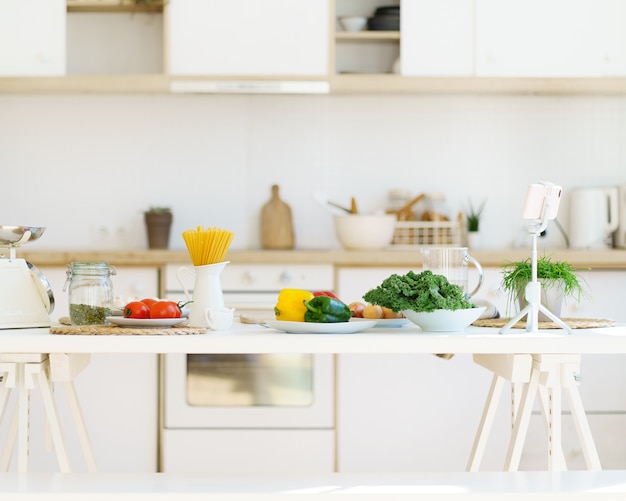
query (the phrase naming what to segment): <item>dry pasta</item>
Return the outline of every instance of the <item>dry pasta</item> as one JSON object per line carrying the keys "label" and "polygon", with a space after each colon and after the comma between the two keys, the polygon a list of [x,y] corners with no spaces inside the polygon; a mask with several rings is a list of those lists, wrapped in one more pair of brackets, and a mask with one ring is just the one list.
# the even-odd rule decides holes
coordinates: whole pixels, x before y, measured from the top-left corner
{"label": "dry pasta", "polygon": [[232,240],[235,234],[227,230],[215,227],[205,229],[201,225],[194,229],[185,230],[182,235],[186,245],[194,266],[199,266],[223,262]]}

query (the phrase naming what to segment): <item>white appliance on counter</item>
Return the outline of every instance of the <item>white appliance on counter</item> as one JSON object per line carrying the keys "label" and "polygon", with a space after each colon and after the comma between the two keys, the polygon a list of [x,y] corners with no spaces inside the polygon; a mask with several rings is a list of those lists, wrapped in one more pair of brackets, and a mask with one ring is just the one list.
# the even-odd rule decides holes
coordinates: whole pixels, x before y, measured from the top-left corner
{"label": "white appliance on counter", "polygon": [[596,187],[594,188],[574,188],[570,194],[570,222],[569,229],[570,247],[574,249],[607,249],[613,246],[613,234],[618,228],[619,222],[618,199],[618,187]]}
{"label": "white appliance on counter", "polygon": [[618,220],[618,227],[614,235],[614,243],[615,247],[626,248],[626,185],[622,185],[618,187],[618,207],[619,211]]}
{"label": "white appliance on counter", "polygon": [[[169,354],[162,357],[162,373],[160,391],[162,401],[161,424],[160,471],[169,472],[227,473],[256,472],[332,472],[335,468],[335,364],[333,354],[288,354],[213,355],[205,354],[189,355]],[[333,290],[333,265],[229,265],[222,271],[221,280],[226,306],[236,308],[236,318],[241,312],[258,319],[274,318],[273,308],[280,290],[287,287],[315,290]],[[176,274],[180,266],[170,264],[165,271],[165,289],[168,299],[186,300]],[[194,283],[184,283],[190,292]]]}

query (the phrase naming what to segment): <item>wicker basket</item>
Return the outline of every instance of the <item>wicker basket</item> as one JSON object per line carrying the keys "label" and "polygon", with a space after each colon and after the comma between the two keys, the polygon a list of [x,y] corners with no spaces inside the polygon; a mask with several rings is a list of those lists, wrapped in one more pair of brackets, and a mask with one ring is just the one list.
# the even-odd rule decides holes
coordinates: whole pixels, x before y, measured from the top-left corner
{"label": "wicker basket", "polygon": [[462,223],[458,221],[397,221],[392,242],[392,246],[396,248],[401,248],[405,247],[410,248],[417,246],[460,246],[462,243]]}

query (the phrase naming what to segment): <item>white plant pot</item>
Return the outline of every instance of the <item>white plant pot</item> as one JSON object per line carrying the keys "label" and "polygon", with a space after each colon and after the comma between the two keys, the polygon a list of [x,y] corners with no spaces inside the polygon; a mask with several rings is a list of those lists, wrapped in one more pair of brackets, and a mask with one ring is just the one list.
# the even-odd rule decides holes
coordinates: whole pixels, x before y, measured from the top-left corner
{"label": "white plant pot", "polygon": [[472,231],[467,233],[467,240],[468,248],[473,250],[480,249],[482,246],[481,235],[479,231]]}
{"label": "white plant pot", "polygon": [[[544,284],[543,279],[538,280],[541,284],[541,304],[545,306],[548,310],[558,317],[560,318],[564,296],[564,285],[562,281],[556,283],[550,282],[547,287]],[[526,307],[527,303],[524,295],[524,291],[521,291],[518,296],[519,311]],[[550,321],[552,320],[540,311],[538,315],[538,321]]]}

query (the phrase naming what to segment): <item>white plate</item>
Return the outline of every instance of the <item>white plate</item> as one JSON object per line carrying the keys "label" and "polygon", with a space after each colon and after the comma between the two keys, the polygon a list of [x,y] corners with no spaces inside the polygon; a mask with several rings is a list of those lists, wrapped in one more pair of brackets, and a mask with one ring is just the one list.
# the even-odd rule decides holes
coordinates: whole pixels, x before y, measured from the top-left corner
{"label": "white plate", "polygon": [[304,333],[327,334],[346,334],[359,332],[374,327],[376,324],[377,320],[361,319],[354,318],[347,322],[327,323],[301,322],[289,321],[269,320],[266,322],[269,327],[289,333],[304,334]]}
{"label": "white plate", "polygon": [[376,320],[376,323],[375,327],[380,328],[392,328],[401,327],[405,325],[410,322],[408,318],[392,318],[390,319],[382,319]]}
{"label": "white plate", "polygon": [[119,316],[109,316],[105,319],[113,324],[121,326],[132,327],[154,328],[159,327],[171,327],[186,322],[188,318],[173,318],[151,319],[141,319],[127,318]]}

